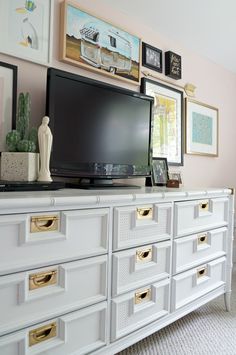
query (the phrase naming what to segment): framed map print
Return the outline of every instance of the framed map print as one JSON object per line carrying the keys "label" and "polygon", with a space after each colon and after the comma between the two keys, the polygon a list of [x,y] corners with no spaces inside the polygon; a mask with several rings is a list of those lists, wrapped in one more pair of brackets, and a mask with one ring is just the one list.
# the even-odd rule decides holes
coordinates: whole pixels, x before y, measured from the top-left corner
{"label": "framed map print", "polygon": [[218,156],[218,109],[209,105],[186,98],[185,100],[186,108],[186,154],[193,154],[213,156]]}

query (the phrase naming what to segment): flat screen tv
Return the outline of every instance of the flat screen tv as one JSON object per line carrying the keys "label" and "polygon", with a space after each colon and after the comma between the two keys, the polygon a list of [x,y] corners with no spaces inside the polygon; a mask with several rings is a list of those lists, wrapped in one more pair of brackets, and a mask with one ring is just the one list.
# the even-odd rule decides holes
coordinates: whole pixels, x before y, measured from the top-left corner
{"label": "flat screen tv", "polygon": [[50,126],[53,136],[53,142],[50,166],[52,175],[70,178],[77,178],[82,187],[93,186],[114,186],[114,179],[118,179],[150,176],[150,134],[153,98],[136,92],[97,81],[50,67],[47,74],[47,89],[46,112],[50,119]]}

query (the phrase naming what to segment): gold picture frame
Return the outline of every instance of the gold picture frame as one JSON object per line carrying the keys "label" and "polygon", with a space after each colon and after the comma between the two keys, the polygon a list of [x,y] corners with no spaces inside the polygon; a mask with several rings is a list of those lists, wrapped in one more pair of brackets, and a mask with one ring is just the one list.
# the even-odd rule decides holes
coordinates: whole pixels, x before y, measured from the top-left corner
{"label": "gold picture frame", "polygon": [[185,148],[186,154],[202,155],[216,157],[218,156],[218,130],[219,112],[217,108],[192,99],[185,98],[185,111],[186,115],[185,120],[185,130],[186,134],[185,141]]}
{"label": "gold picture frame", "polygon": [[69,0],[64,0],[61,5],[61,24],[60,47],[60,59],[61,61],[109,76],[124,80],[134,84],[140,85],[141,39],[134,35],[84,10],[74,2]]}

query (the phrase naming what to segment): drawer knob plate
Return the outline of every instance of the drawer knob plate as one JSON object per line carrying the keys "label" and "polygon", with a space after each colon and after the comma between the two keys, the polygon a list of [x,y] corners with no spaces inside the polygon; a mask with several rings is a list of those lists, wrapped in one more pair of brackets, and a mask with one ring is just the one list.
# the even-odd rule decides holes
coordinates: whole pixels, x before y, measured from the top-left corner
{"label": "drawer knob plate", "polygon": [[151,289],[149,288],[145,290],[140,292],[136,292],[135,295],[135,304],[139,304],[143,302],[144,301],[150,300],[151,298]]}
{"label": "drawer knob plate", "polygon": [[148,219],[152,219],[153,215],[153,208],[151,207],[147,208],[147,207],[145,208],[137,208],[136,211],[137,215],[137,219],[143,219],[141,220]]}
{"label": "drawer knob plate", "polygon": [[197,244],[200,245],[208,243],[207,242],[207,234],[201,234],[203,235],[199,235],[197,239]]}
{"label": "drawer knob plate", "polygon": [[199,205],[199,210],[204,211],[208,211],[209,209],[209,203],[206,199],[206,201],[202,201]]}
{"label": "drawer knob plate", "polygon": [[151,261],[152,259],[152,249],[150,246],[150,248],[139,250],[136,251],[136,262],[144,262]]}
{"label": "drawer knob plate", "polygon": [[197,278],[199,278],[205,276],[206,276],[207,272],[207,267],[201,267],[203,268],[199,268],[197,271]]}
{"label": "drawer knob plate", "polygon": [[52,285],[57,283],[57,270],[53,270],[43,273],[38,273],[29,275],[29,290],[32,290],[47,286]]}
{"label": "drawer knob plate", "polygon": [[57,332],[57,326],[56,322],[54,322],[49,324],[38,328],[30,331],[29,334],[29,346],[32,346],[39,343],[49,339],[55,337]]}
{"label": "drawer knob plate", "polygon": [[55,216],[41,216],[31,217],[30,228],[30,232],[33,233],[42,232],[53,231],[58,230],[59,221],[59,217],[54,215]]}

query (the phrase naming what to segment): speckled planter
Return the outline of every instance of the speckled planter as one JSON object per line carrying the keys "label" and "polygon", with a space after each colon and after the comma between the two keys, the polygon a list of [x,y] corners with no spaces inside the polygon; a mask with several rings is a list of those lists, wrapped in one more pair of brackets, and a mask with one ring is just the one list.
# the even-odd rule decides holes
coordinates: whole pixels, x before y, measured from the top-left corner
{"label": "speckled planter", "polygon": [[2,152],[1,157],[1,179],[11,181],[33,181],[37,180],[38,176],[39,164],[39,153],[11,152]]}

